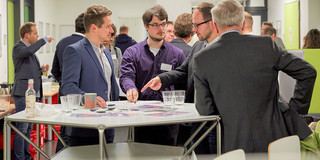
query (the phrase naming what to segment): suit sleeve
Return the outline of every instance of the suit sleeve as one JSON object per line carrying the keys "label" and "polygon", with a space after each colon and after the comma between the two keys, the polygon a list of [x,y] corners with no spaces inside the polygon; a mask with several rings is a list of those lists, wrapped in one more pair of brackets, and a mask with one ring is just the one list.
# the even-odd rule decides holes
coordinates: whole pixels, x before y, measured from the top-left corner
{"label": "suit sleeve", "polygon": [[299,114],[307,114],[308,110],[309,110],[312,94],[315,81],[316,77],[316,71],[312,65],[305,61],[299,58],[276,46],[276,45],[273,41],[273,43],[275,54],[280,54],[280,55],[276,68],[284,72],[293,78],[296,79],[296,83],[293,96],[290,100],[289,105],[292,109],[296,110]]}
{"label": "suit sleeve", "polygon": [[161,80],[162,86],[161,88],[166,88],[170,86],[170,85],[174,85],[183,83],[183,86],[186,86],[187,82],[188,74],[188,70],[189,62],[191,59],[191,54],[189,54],[189,55],[181,65],[177,68],[176,69],[169,72],[161,73],[163,74],[157,75],[159,76]]}
{"label": "suit sleeve", "polygon": [[27,47],[24,45],[17,45],[14,47],[13,56],[14,59],[21,59],[26,58],[33,55],[34,54],[45,44],[46,44],[45,40],[43,38],[39,40],[33,44],[28,47]]}
{"label": "suit sleeve", "polygon": [[[64,95],[71,94],[84,94],[85,92],[80,89],[79,86],[81,70],[81,57],[80,53],[78,53],[76,49],[70,46],[68,46],[65,50],[63,56],[63,61],[62,80],[62,92]],[[91,78],[89,77],[84,77],[87,78]]]}
{"label": "suit sleeve", "polygon": [[205,73],[203,72],[204,68],[200,66],[201,62],[196,56],[193,63],[193,64],[194,84],[196,96],[196,100],[195,105],[197,110],[200,115],[212,115],[218,112],[215,104],[213,95],[210,90],[210,87],[207,80],[206,79]]}

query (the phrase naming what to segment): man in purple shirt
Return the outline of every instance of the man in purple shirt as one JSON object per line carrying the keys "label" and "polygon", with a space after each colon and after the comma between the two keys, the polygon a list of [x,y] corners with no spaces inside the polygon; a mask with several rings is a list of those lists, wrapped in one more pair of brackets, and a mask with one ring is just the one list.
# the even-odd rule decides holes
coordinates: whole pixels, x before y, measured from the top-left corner
{"label": "man in purple shirt", "polygon": [[[165,30],[167,26],[168,15],[162,6],[158,5],[144,12],[143,18],[144,26],[148,33],[148,36],[146,40],[132,46],[127,49],[124,53],[121,66],[120,81],[121,87],[129,101],[134,102],[138,100],[162,100],[161,90],[155,91],[149,88],[142,93],[140,91],[147,82],[159,74],[170,71],[180,66],[186,58],[182,50],[180,50],[164,40],[165,34],[166,36]],[[175,145],[176,143],[176,138],[178,131],[178,125],[171,125],[169,126],[139,127],[135,129],[135,141],[145,142],[158,144]],[[173,90],[180,86],[172,86],[167,87],[162,90]]]}

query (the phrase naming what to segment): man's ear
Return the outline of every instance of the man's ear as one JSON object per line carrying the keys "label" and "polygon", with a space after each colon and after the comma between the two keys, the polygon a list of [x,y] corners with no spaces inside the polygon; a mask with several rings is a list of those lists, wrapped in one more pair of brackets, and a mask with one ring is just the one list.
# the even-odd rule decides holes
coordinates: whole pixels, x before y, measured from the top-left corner
{"label": "man's ear", "polygon": [[29,39],[30,38],[30,34],[29,33],[25,33],[24,36],[24,38]]}
{"label": "man's ear", "polygon": [[149,28],[148,25],[144,24],[145,29],[148,31]]}
{"label": "man's ear", "polygon": [[216,23],[214,21],[214,27],[215,29],[217,34],[219,34],[219,30]]}
{"label": "man's ear", "polygon": [[241,33],[245,28],[245,22],[244,20],[243,25],[241,28]]}
{"label": "man's ear", "polygon": [[94,24],[91,24],[90,27],[90,33],[91,31],[95,32],[96,31],[98,27]]}

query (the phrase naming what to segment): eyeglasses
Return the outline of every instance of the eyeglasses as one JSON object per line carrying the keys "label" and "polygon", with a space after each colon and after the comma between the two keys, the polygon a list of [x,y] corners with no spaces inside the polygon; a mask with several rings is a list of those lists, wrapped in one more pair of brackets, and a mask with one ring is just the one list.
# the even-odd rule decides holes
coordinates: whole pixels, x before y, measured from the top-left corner
{"label": "eyeglasses", "polygon": [[201,25],[206,23],[212,20],[213,19],[210,19],[208,20],[198,24],[194,23],[191,24],[196,28],[197,28]]}
{"label": "eyeglasses", "polygon": [[165,22],[161,24],[156,23],[152,24],[147,24],[150,26],[157,28],[161,27],[159,26],[166,27],[167,26],[167,22],[166,24]]}

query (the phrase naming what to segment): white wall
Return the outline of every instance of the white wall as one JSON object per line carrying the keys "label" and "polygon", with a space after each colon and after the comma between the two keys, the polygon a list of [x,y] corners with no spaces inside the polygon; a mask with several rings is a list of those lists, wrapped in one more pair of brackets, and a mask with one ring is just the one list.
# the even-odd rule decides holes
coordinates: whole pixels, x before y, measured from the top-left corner
{"label": "white wall", "polygon": [[280,37],[283,41],[284,39],[284,8],[285,0],[268,0],[268,21],[272,23],[275,29],[276,27],[277,29],[277,21],[280,21],[281,25],[281,30],[280,32],[281,34],[277,36]]}
{"label": "white wall", "polygon": [[1,17],[0,22],[0,36],[1,40],[0,41],[1,45],[0,68],[0,83],[7,82],[8,80],[7,67],[8,63],[7,40],[7,0],[0,0],[0,7],[1,5],[0,13]]}
{"label": "white wall", "polygon": [[178,16],[183,13],[192,13],[192,9],[191,0],[157,0],[157,4],[158,4],[164,7],[166,10],[168,14],[168,17],[169,21],[175,21]]}

